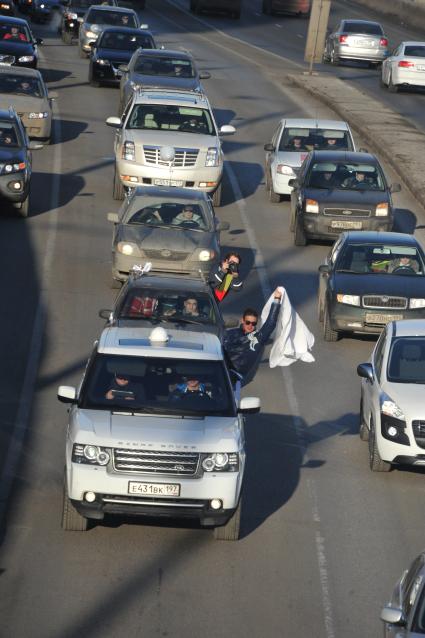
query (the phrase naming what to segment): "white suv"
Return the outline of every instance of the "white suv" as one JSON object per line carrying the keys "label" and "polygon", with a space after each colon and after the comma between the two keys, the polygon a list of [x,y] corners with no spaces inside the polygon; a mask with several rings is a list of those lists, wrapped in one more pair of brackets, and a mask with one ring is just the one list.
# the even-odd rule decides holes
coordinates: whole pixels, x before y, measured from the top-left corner
{"label": "white suv", "polygon": [[[425,411],[424,402],[425,380],[425,319],[396,321],[390,322],[383,331],[375,346],[369,363],[360,364],[357,369],[358,375],[362,377],[360,415],[360,438],[369,442],[370,468],[374,471],[389,471],[392,465],[407,464],[425,466]],[[425,298],[419,300],[425,306]]]}
{"label": "white suv", "polygon": [[260,399],[247,397],[237,403],[219,339],[214,334],[156,328],[129,328],[107,327],[96,344],[79,387],[59,386],[58,400],[71,404],[66,446],[66,465],[64,489],[63,528],[67,530],[86,531],[90,519],[103,519],[105,514],[198,519],[201,525],[214,527],[216,539],[237,540],[239,536],[242,485],[245,463],[244,412],[259,412]]}
{"label": "white suv", "polygon": [[123,199],[125,187],[130,188],[140,185],[151,186],[173,186],[197,189],[213,194],[213,202],[216,207],[221,203],[221,182],[223,170],[223,155],[219,136],[232,134],[236,131],[233,126],[225,125],[218,130],[209,101],[205,95],[197,91],[180,91],[156,88],[142,90],[135,90],[121,117],[108,117],[106,124],[117,129],[114,148],[116,158],[114,182],[114,199]]}

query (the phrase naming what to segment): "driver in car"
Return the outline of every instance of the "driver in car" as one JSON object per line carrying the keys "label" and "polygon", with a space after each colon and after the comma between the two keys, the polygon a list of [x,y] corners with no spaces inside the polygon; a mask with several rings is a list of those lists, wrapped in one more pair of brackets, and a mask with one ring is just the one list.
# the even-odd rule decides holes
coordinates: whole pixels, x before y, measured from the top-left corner
{"label": "driver in car", "polygon": [[419,266],[417,260],[408,256],[401,256],[401,257],[393,259],[390,263],[388,268],[388,272],[392,272],[396,271],[400,272],[404,270],[407,271],[412,271],[416,274],[419,270]]}
{"label": "driver in car", "polygon": [[187,226],[189,228],[197,228],[203,225],[202,221],[203,222],[202,218],[199,214],[195,213],[192,206],[185,205],[181,212],[173,219],[172,224],[173,225]]}

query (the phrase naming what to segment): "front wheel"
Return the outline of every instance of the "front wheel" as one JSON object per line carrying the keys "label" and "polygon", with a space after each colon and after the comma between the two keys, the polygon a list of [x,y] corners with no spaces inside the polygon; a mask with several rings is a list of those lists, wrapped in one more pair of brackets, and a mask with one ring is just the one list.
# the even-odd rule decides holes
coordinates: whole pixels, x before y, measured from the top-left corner
{"label": "front wheel", "polygon": [[274,190],[273,185],[273,181],[271,176],[271,174],[267,180],[268,192],[270,202],[274,203],[278,203],[282,200],[280,194],[276,193]]}
{"label": "front wheel", "polygon": [[222,188],[222,184],[220,183],[216,190],[214,192],[212,198],[212,202],[214,207],[220,207],[221,205]]}
{"label": "front wheel", "polygon": [[323,328],[324,340],[328,342],[334,342],[338,341],[339,337],[339,333],[331,328],[328,305],[327,304],[324,308],[323,322],[324,324]]}
{"label": "front wheel", "polygon": [[370,425],[369,440],[369,463],[371,471],[382,472],[388,472],[391,468],[391,463],[383,460],[380,456],[378,449],[377,450],[376,434],[375,427],[372,421]]}
{"label": "front wheel", "polygon": [[62,524],[62,528],[67,531],[87,531],[88,527],[88,519],[80,514],[74,507],[69,499],[66,482],[66,477],[65,475],[63,490],[63,501]]}
{"label": "front wheel", "polygon": [[234,541],[239,540],[240,534],[241,517],[242,503],[242,498],[240,498],[238,505],[235,511],[231,517],[224,526],[216,527],[214,529],[214,539],[219,540]]}
{"label": "front wheel", "polygon": [[124,187],[121,181],[116,165],[115,166],[114,178],[113,193],[113,199],[116,200],[123,200],[124,198]]}
{"label": "front wheel", "polygon": [[304,230],[302,226],[302,222],[297,215],[294,222],[294,245],[297,246],[306,246],[307,242],[307,239]]}

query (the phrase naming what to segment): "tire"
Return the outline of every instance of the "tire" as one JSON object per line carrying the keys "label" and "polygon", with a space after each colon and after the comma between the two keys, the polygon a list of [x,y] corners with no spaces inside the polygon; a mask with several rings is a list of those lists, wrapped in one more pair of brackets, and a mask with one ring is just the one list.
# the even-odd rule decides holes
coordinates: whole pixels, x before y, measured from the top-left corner
{"label": "tire", "polygon": [[214,192],[212,198],[212,202],[214,207],[220,207],[221,205],[222,188],[222,184],[220,183],[216,190]]}
{"label": "tire", "polygon": [[307,242],[307,239],[305,233],[298,216],[297,215],[294,221],[294,245],[297,246],[306,246]]}
{"label": "tire", "polygon": [[391,468],[391,463],[388,462],[381,459],[377,448],[376,439],[375,428],[372,421],[370,425],[369,444],[369,463],[371,471],[380,472],[388,472]]}
{"label": "tire", "polygon": [[64,30],[62,32],[62,39],[65,44],[70,45],[72,44],[72,34]]}
{"label": "tire", "polygon": [[30,200],[29,193],[26,198],[23,202],[14,204],[14,208],[16,209],[19,216],[23,218],[27,218],[29,214],[29,198]]}
{"label": "tire", "polygon": [[359,435],[361,440],[364,441],[369,441],[369,429],[367,425],[364,420],[363,411],[363,403],[362,399],[360,403],[359,418]]}
{"label": "tire", "polygon": [[295,220],[296,216],[295,211],[291,211],[290,216],[290,232],[294,233],[295,227]]}
{"label": "tire", "polygon": [[282,200],[280,194],[276,193],[273,188],[273,183],[271,174],[267,180],[268,192],[268,194],[270,202],[274,203],[278,203]]}
{"label": "tire", "polygon": [[328,306],[326,304],[324,308],[323,323],[323,330],[324,340],[327,342],[334,342],[338,341],[339,337],[339,331],[332,330],[330,322]]}
{"label": "tire", "polygon": [[116,165],[115,168],[114,176],[113,193],[113,199],[116,200],[123,200],[124,198],[124,187],[120,179],[118,173]]}
{"label": "tire", "polygon": [[392,79],[392,75],[391,73],[389,77],[389,81],[388,88],[389,92],[393,93],[397,93],[398,91],[399,90],[397,85],[393,84]]}
{"label": "tire", "polygon": [[318,295],[318,321],[321,323],[323,323],[324,319],[324,314],[323,301],[322,301],[320,293]]}
{"label": "tire", "polygon": [[330,63],[335,66],[338,66],[339,64],[339,57],[336,55],[335,50],[333,47],[330,54]]}
{"label": "tire", "polygon": [[235,511],[232,516],[224,526],[216,527],[214,529],[214,537],[216,540],[235,541],[239,540],[240,534],[241,513],[242,507],[242,498],[240,498],[238,505]]}
{"label": "tire", "polygon": [[69,531],[87,531],[89,522],[87,518],[78,513],[72,504],[68,496],[66,481],[66,477],[65,475],[63,489],[63,501],[62,524],[62,529]]}

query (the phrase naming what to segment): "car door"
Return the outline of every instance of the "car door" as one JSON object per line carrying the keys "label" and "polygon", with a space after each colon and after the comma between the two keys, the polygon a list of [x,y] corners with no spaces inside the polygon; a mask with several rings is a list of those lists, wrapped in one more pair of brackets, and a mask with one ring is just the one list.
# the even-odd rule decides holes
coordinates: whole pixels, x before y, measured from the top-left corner
{"label": "car door", "polygon": [[273,151],[266,151],[265,163],[266,165],[266,176],[271,174],[271,166],[274,160],[278,147],[279,142],[281,137],[283,126],[279,125],[274,133],[272,138],[271,143],[274,149]]}
{"label": "car door", "polygon": [[114,148],[116,157],[118,157],[117,153],[119,153],[122,145],[125,134],[125,124],[128,117],[129,112],[132,106],[133,101],[131,99],[127,104],[121,116],[122,127],[116,129],[115,133]]}
{"label": "car door", "polygon": [[331,272],[327,273],[320,273],[319,276],[318,304],[319,304],[319,317],[321,322],[323,316],[322,316],[325,300],[327,297],[327,293],[336,263],[338,257],[345,242],[345,236],[343,232],[334,244],[331,250],[328,254],[325,260],[325,265],[330,266]]}
{"label": "car door", "polygon": [[393,66],[398,63],[398,59],[400,58],[401,51],[403,47],[400,46],[395,49],[390,56],[383,61],[383,69],[382,74],[384,83],[388,85],[392,70]]}
{"label": "car door", "polygon": [[371,382],[367,379],[362,378],[362,389],[361,393],[362,397],[363,414],[367,425],[369,426],[372,417],[376,426],[378,426],[377,421],[377,416],[380,412],[380,404],[381,382],[383,359],[386,348],[387,338],[387,329],[385,328],[382,332],[373,351],[371,359],[373,371],[373,381]]}

